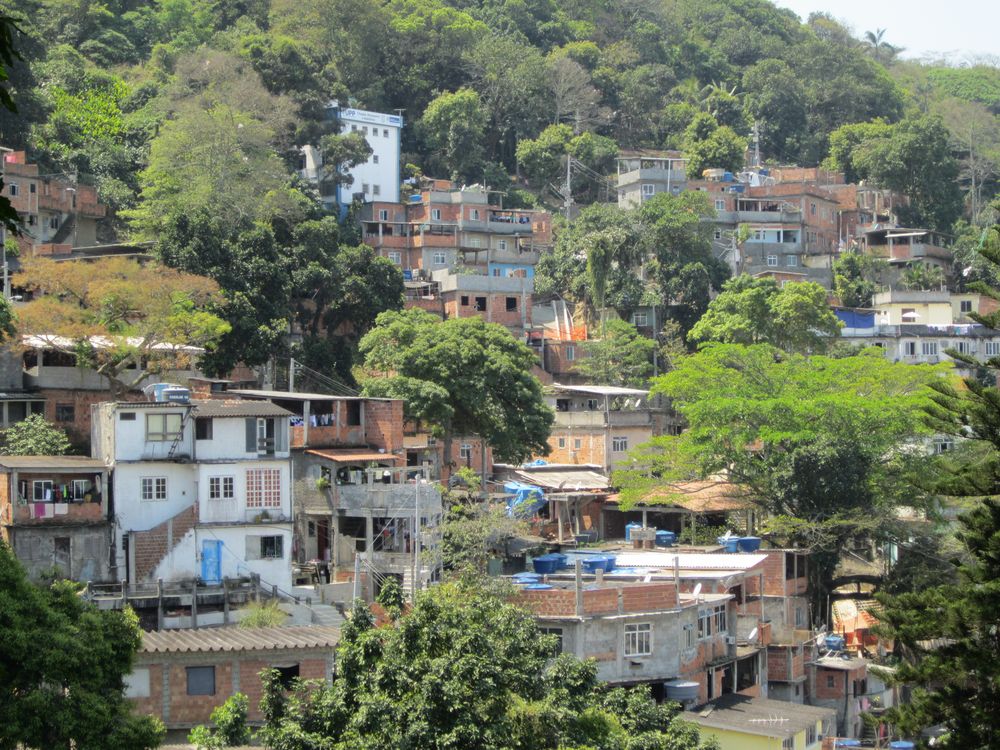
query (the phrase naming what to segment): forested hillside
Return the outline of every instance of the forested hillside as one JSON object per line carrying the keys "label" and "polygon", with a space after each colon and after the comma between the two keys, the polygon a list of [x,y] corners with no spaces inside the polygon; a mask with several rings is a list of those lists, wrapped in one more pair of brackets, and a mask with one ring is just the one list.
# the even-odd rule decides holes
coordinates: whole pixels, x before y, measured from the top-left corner
{"label": "forested hillside", "polygon": [[[955,68],[898,61],[882,30],[862,42],[829,16],[815,15],[806,22],[761,0],[78,0],[0,0],[0,9],[18,19],[17,46],[23,58],[9,73],[18,113],[0,112],[0,145],[28,151],[45,173],[65,173],[97,186],[111,213],[102,238],[156,239],[159,255],[175,266],[216,278],[230,298],[227,315],[234,328],[230,350],[218,352],[217,370],[241,357],[253,365],[267,360],[292,314],[311,333],[353,320],[360,335],[383,307],[370,289],[393,296],[399,281],[317,206],[313,192],[296,178],[300,144],[317,143],[331,163],[365,159],[368,153],[360,137],[332,135],[323,108],[331,98],[405,116],[403,172],[488,184],[509,190],[508,205],[545,201],[566,152],[600,175],[613,171],[618,148],[678,148],[700,165],[739,166],[756,121],[764,161],[828,166],[917,195],[913,219],[947,231],[958,216],[977,223],[995,190],[1000,154],[1000,69],[985,65]],[[327,341],[309,360],[348,373],[349,357]],[[581,181],[577,203],[595,199],[601,192]]]}

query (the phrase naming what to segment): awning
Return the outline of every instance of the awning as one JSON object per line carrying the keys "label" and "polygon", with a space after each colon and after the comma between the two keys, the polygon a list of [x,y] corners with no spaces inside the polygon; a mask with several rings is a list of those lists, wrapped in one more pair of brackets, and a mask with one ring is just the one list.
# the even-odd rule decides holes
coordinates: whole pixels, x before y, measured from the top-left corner
{"label": "awning", "polygon": [[309,449],[306,453],[318,456],[334,462],[343,463],[370,462],[368,461],[381,462],[389,462],[396,463],[402,458],[390,453],[380,453],[376,451],[364,450],[352,450],[348,449],[336,450]]}
{"label": "awning", "polygon": [[515,472],[516,476],[527,483],[559,492],[568,493],[579,491],[606,490],[610,485],[610,480],[606,476],[587,469],[575,470],[567,469],[552,471],[534,471],[520,470]]}

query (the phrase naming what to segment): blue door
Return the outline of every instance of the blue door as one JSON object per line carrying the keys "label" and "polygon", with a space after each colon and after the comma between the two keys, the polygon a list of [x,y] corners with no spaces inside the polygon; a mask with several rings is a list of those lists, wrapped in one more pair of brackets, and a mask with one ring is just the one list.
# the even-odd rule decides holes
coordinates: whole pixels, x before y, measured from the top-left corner
{"label": "blue door", "polygon": [[221,582],[221,552],[222,542],[218,540],[203,540],[202,547],[201,576],[204,583],[209,584],[217,584]]}

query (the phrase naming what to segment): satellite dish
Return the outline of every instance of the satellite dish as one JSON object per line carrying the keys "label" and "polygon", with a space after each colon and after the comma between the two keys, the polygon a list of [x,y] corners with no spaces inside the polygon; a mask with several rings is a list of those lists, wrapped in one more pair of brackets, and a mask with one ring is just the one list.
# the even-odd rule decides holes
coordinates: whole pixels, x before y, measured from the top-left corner
{"label": "satellite dish", "polygon": [[693,596],[698,597],[699,596],[702,590],[702,585],[703,584],[699,583],[694,587],[693,592]]}
{"label": "satellite dish", "polygon": [[758,628],[754,627],[749,633],[747,639],[749,643],[753,643],[756,639],[758,634]]}

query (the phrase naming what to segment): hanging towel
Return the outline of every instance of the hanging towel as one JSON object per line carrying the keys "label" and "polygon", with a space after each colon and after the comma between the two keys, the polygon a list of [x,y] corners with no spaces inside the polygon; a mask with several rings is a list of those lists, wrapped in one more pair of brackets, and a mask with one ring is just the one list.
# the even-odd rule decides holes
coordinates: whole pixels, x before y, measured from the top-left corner
{"label": "hanging towel", "polygon": [[55,503],[44,503],[44,518],[50,518],[54,517],[55,513]]}
{"label": "hanging towel", "polygon": [[66,515],[68,512],[68,503],[56,503],[54,506],[54,515]]}
{"label": "hanging towel", "polygon": [[44,518],[44,512],[45,504],[43,503],[37,502],[33,503],[32,510],[32,518],[36,519],[40,518]]}

